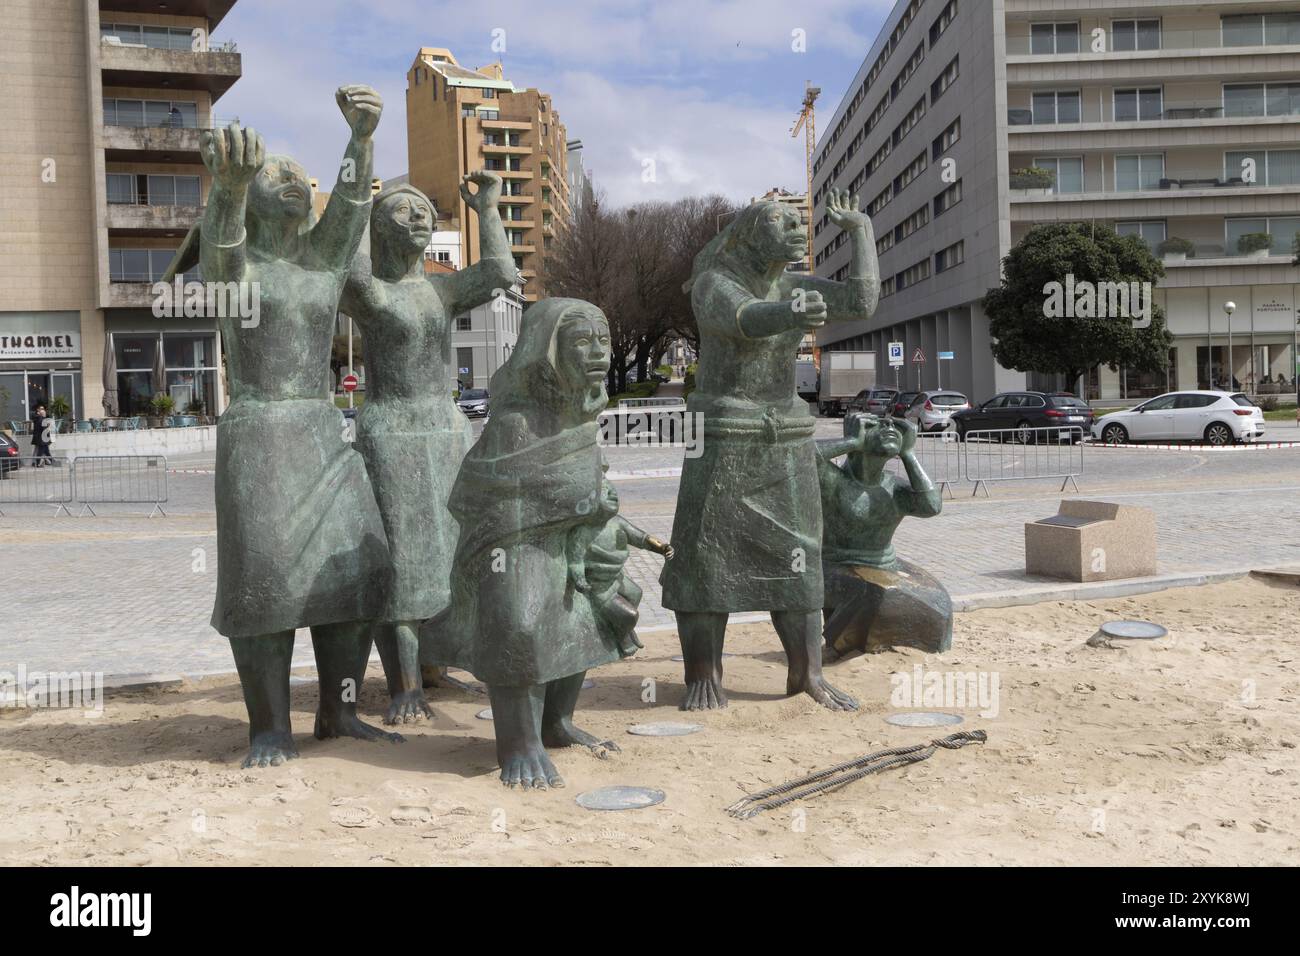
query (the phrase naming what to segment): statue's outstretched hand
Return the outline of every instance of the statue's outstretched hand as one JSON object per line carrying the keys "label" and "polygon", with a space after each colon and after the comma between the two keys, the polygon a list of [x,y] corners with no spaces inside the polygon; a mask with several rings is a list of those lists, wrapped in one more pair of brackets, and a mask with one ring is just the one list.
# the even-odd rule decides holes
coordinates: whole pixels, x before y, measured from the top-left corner
{"label": "statue's outstretched hand", "polygon": [[860,227],[865,228],[870,227],[870,217],[865,213],[860,211],[859,196],[850,194],[847,190],[831,189],[827,199],[827,212],[832,223],[844,231]]}
{"label": "statue's outstretched hand", "polygon": [[262,137],[252,128],[242,129],[236,120],[227,127],[203,132],[200,139],[200,152],[203,163],[213,176],[215,181],[225,188],[230,189],[248,185],[261,169],[265,159],[265,147]]}
{"label": "statue's outstretched hand", "polygon": [[369,86],[355,84],[340,87],[336,92],[336,100],[355,137],[361,139],[366,139],[372,136],[376,129],[382,113],[382,99],[379,93]]}
{"label": "statue's outstretched hand", "polygon": [[[474,171],[463,176],[459,189],[461,195],[468,206],[476,211],[480,216],[497,205],[501,197],[502,179],[495,173],[485,169]],[[470,192],[469,187],[470,182],[477,186],[477,192]]]}

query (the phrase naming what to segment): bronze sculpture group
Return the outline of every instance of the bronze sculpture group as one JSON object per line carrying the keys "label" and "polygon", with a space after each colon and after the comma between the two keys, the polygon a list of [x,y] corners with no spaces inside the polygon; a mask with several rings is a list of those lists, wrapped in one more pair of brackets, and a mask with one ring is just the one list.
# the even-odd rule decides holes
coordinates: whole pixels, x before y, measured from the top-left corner
{"label": "bronze sculpture group", "polygon": [[[480,222],[481,258],[455,274],[426,276],[421,262],[437,216],[428,196],[406,184],[370,196],[372,139],[383,106],[369,87],[348,86],[336,96],[352,132],[337,185],[317,223],[306,172],[288,156],[267,156],[260,135],[237,125],[203,134],[201,152],[214,181],[204,216],[178,254],[173,273],[200,264],[205,281],[254,283],[262,318],[255,326],[219,317],[233,397],[218,426],[217,507],[219,574],[213,625],[230,640],[249,714],[251,746],[243,766],[268,766],[297,756],[289,725],[289,671],[295,628],[310,627],[321,681],[315,736],[402,740],[359,720],[355,704],[373,640],[378,646],[391,698],[385,722],[400,723],[430,714],[420,673],[450,665],[470,671],[488,687],[503,783],[539,788],[563,785],[546,748],[582,745],[602,756],[618,747],[574,726],[574,710],[587,670],[635,653],[640,588],[624,572],[630,546],[664,555],[663,606],[676,612],[685,668],[684,710],[726,706],[720,661],[729,613],[768,610],[788,659],[787,694],[804,693],[834,711],[857,707],[822,674],[823,640],[837,655],[892,639],[914,603],[944,610],[928,580],[883,600],[878,575],[909,576],[888,545],[900,517],[938,513],[939,501],[911,451],[916,436],[884,420],[846,419],[846,439],[818,448],[810,407],[795,395],[793,358],[802,336],[826,321],[867,319],[877,307],[878,275],[870,220],[847,193],[831,192],[827,214],[851,238],[851,276],[842,283],[786,271],[803,256],[808,238],[797,211],[779,203],[753,203],[698,254],[688,288],[700,330],[699,371],[687,409],[704,420],[704,454],[685,463],[670,547],[621,517],[597,438],[612,350],[608,320],[596,306],[576,299],[546,298],[527,309],[513,353],[492,378],[493,410],[477,443],[449,394],[450,321],[508,290],[517,276],[498,208],[501,178],[485,171],[468,175],[460,191]],[[325,380],[335,316],[340,307],[361,325],[368,345],[368,399],[359,416],[355,446],[343,432]],[[910,478],[906,487],[882,469],[889,457],[900,457]]]}

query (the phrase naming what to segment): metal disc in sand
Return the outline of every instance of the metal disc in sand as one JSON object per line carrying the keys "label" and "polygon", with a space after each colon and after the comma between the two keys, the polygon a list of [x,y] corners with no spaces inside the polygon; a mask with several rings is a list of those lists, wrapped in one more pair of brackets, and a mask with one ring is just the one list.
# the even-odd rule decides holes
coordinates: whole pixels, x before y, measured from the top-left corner
{"label": "metal disc in sand", "polygon": [[1160,625],[1145,621],[1129,620],[1120,620],[1104,623],[1099,630],[1108,637],[1113,638],[1137,640],[1148,640],[1161,638],[1168,634],[1167,629]]}
{"label": "metal disc in sand", "polygon": [[963,722],[964,718],[958,715],[935,712],[911,712],[890,715],[885,718],[886,722],[895,726],[910,727],[933,727],[955,725]]}
{"label": "metal disc in sand", "polygon": [[611,811],[637,809],[656,805],[665,801],[666,795],[662,790],[642,787],[615,785],[600,788],[580,794],[575,800],[579,805],[590,810],[607,810]]}
{"label": "metal disc in sand", "polygon": [[639,736],[682,736],[692,734],[702,730],[701,725],[685,722],[664,721],[632,725],[628,729],[627,733]]}
{"label": "metal disc in sand", "polygon": [[595,686],[595,683],[593,679],[588,678],[583,681],[582,685],[582,689],[589,689]]}
{"label": "metal disc in sand", "polygon": [[483,720],[494,720],[492,708],[485,708],[476,713],[476,718]]}

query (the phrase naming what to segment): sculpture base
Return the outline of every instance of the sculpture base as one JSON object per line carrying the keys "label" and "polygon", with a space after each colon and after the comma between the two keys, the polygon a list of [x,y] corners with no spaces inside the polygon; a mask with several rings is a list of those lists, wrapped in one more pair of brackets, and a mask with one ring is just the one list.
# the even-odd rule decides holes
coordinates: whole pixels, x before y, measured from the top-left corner
{"label": "sculpture base", "polygon": [[952,604],[947,590],[928,572],[906,561],[900,561],[895,568],[887,570],[859,565],[823,564],[825,587],[824,634],[828,647],[840,656],[858,652],[878,652],[897,646],[914,647],[929,653],[940,653],[950,649],[952,641]]}

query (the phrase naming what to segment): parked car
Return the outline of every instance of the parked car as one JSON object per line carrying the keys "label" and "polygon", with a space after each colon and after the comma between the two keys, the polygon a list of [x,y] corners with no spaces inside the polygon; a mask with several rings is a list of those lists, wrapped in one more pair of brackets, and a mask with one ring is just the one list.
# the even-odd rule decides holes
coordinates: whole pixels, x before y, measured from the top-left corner
{"label": "parked car", "polygon": [[891,387],[877,387],[861,391],[847,403],[847,411],[865,412],[876,415],[888,415],[892,413],[893,405],[899,394],[899,390]]}
{"label": "parked car", "polygon": [[21,453],[16,441],[1,433],[0,434],[0,479],[6,478],[11,471],[17,470],[20,466]]}
{"label": "parked car", "polygon": [[903,391],[897,395],[894,402],[891,410],[891,414],[897,417],[903,417],[905,413],[917,396],[922,393],[916,391]]}
{"label": "parked car", "polygon": [[965,395],[951,390],[931,390],[917,393],[902,416],[917,425],[918,432],[941,431],[947,427],[954,413],[969,409],[971,405]]}
{"label": "parked car", "polygon": [[1264,412],[1241,393],[1204,390],[1166,393],[1132,408],[1104,415],[1093,424],[1091,431],[1094,438],[1113,444],[1125,444],[1131,441],[1203,441],[1215,446],[1262,439],[1265,431]]}
{"label": "parked car", "polygon": [[470,417],[488,416],[489,412],[489,394],[486,388],[471,388],[463,391],[457,401],[459,409]]}
{"label": "parked car", "polygon": [[1012,438],[1023,445],[1050,433],[1034,432],[1033,429],[1060,426],[1056,439],[1077,442],[1090,433],[1094,417],[1093,409],[1083,400],[1066,393],[1050,393],[1031,391],[1001,392],[978,406],[953,413],[951,417],[959,437],[973,431],[994,430],[1013,431]]}

